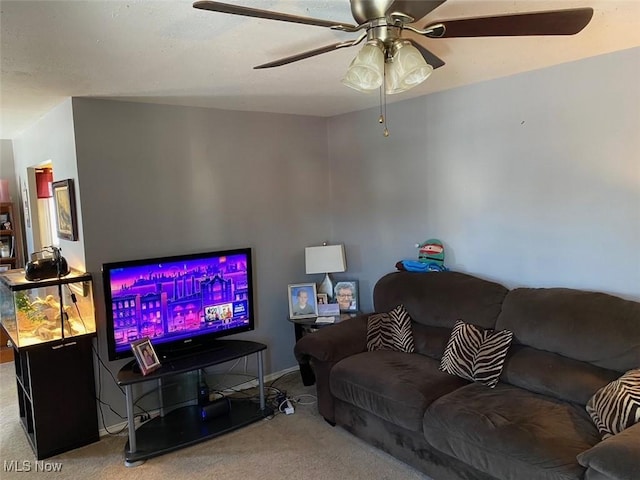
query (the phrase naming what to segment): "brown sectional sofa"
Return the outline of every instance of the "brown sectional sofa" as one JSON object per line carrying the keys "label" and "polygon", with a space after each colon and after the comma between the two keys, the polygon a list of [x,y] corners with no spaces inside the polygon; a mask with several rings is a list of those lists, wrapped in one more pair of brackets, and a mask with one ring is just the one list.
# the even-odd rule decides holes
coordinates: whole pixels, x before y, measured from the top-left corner
{"label": "brown sectional sofa", "polygon": [[[496,283],[457,272],[394,272],[379,279],[374,290],[375,312],[386,312],[403,303],[411,318],[416,353],[383,350],[367,352],[367,315],[357,316],[303,337],[295,346],[295,355],[302,366],[310,364],[315,375],[319,411],[329,423],[335,424],[422,471],[436,480],[465,479],[631,480],[640,478],[640,423],[604,441],[584,407],[594,392],[632,368],[640,368],[640,303],[600,293],[558,288],[539,289],[525,288],[510,290]],[[514,337],[497,387],[491,388],[444,373],[438,367],[453,326],[457,319],[485,328],[512,330]]]}

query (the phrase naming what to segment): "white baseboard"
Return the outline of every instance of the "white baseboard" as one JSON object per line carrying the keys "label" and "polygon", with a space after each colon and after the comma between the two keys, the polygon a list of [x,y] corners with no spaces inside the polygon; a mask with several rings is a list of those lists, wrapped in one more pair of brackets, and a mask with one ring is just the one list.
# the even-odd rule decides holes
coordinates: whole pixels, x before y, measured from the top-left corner
{"label": "white baseboard", "polygon": [[[108,433],[104,427],[99,430],[100,437],[115,434],[112,432],[119,432],[120,435],[128,435],[127,421],[123,421],[109,426],[108,430],[113,433]],[[273,381],[282,376],[293,372],[297,372],[299,367],[298,366],[294,366],[280,371],[265,375],[264,378],[264,383],[266,384]],[[257,377],[256,379],[234,386],[232,390],[224,391],[232,394],[233,391],[244,390],[257,387],[258,385]],[[159,415],[159,409],[148,412],[153,417]],[[136,419],[136,428],[139,426],[140,422]],[[187,405],[191,403],[186,403],[183,405]]]}

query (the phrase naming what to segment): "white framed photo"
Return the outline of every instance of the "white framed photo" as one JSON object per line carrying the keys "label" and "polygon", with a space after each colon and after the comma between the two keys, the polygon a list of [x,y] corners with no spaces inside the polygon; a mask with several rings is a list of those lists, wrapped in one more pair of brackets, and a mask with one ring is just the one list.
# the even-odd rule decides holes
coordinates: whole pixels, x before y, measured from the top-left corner
{"label": "white framed photo", "polygon": [[338,281],[334,287],[334,302],[338,304],[340,308],[340,312],[356,312],[359,310],[358,293],[358,281],[354,280]]}
{"label": "white framed photo", "polygon": [[292,284],[288,285],[289,315],[291,319],[310,318],[318,316],[317,292],[315,283],[306,283],[304,284]]}
{"label": "white framed photo", "polygon": [[148,337],[147,337],[131,343],[131,347],[143,375],[146,375],[160,367],[161,364],[155,351]]}

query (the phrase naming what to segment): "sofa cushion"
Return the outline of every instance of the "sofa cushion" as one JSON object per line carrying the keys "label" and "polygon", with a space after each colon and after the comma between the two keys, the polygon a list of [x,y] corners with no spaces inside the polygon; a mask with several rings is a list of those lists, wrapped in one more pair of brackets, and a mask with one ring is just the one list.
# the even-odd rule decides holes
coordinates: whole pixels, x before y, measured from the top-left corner
{"label": "sofa cushion", "polygon": [[510,329],[514,334],[514,342],[593,364],[600,367],[622,373],[633,368],[637,368],[640,357],[640,302],[628,301],[608,294],[561,288],[521,288],[510,291],[506,296],[495,329]]}
{"label": "sofa cushion", "polygon": [[436,448],[498,478],[517,480],[527,478],[562,480],[582,478],[584,470],[577,462],[576,456],[596,444],[600,439],[597,431],[583,407],[551,398],[501,383],[492,390],[474,382],[432,402],[424,417],[423,428],[426,440]]}
{"label": "sofa cushion", "polygon": [[412,326],[415,352],[435,359],[440,360],[443,354],[451,334],[451,328],[441,327],[435,327],[414,322],[413,321]]}
{"label": "sofa cushion", "polygon": [[388,313],[371,314],[368,319],[367,330],[367,348],[369,351],[380,350],[392,350],[410,353],[414,352],[414,344],[410,317],[403,306],[399,305]]}
{"label": "sofa cushion", "polygon": [[639,423],[611,437],[598,443],[590,449],[583,452],[577,456],[578,463],[587,468],[584,480],[605,479],[636,479],[640,478],[640,434],[640,423]]}
{"label": "sofa cushion", "polygon": [[598,390],[586,405],[586,409],[600,432],[603,439],[610,437],[635,424],[640,422],[640,369],[634,369],[628,371],[622,376]]}
{"label": "sofa cushion", "polygon": [[459,272],[411,272],[401,271],[387,274],[376,282],[373,294],[375,312],[387,312],[402,303],[414,321],[422,324],[452,329],[456,320],[462,318],[471,323],[487,328],[495,328],[495,322],[501,310],[501,304],[508,291],[504,286]]}
{"label": "sofa cushion", "polygon": [[453,329],[452,333],[441,360],[440,369],[448,373],[492,387],[497,384],[512,338],[512,332],[507,330],[497,331],[479,328],[461,321],[457,321]]}
{"label": "sofa cushion", "polygon": [[602,368],[557,354],[540,350],[526,346],[512,344],[506,359],[500,380],[531,391],[547,395],[563,400],[585,405],[596,391],[620,376],[619,372]]}
{"label": "sofa cushion", "polygon": [[420,431],[422,427],[422,418],[428,405],[439,397],[469,383],[464,380],[439,371],[437,361],[421,355],[387,350],[379,350],[357,354],[342,360],[332,368],[330,379],[330,390],[334,397],[363,409],[388,421],[412,431]]}

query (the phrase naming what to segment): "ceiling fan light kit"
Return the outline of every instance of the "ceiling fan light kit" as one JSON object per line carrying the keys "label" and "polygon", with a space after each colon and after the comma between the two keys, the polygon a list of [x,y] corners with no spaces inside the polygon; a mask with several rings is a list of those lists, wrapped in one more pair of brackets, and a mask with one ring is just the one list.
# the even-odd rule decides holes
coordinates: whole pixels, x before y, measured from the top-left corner
{"label": "ceiling fan light kit", "polygon": [[385,90],[387,94],[395,94],[404,92],[418,85],[426,80],[434,70],[433,66],[429,65],[416,47],[407,41],[398,41],[395,55],[386,64],[386,79]]}
{"label": "ceiling fan light kit", "polygon": [[395,40],[388,49],[380,40],[370,40],[360,51],[351,63],[341,83],[360,92],[369,93],[373,92],[384,85],[386,94],[395,94],[404,92],[418,85],[428,78],[433,71],[433,67],[427,63],[417,48],[407,41]]}
{"label": "ceiling fan light kit", "polygon": [[383,50],[380,47],[380,42],[375,41],[371,41],[366,43],[353,60],[348,68],[344,78],[342,80],[343,84],[358,91],[368,93],[376,90],[382,85],[384,77],[384,70],[385,62]]}
{"label": "ceiling fan light kit", "polygon": [[[443,61],[416,41],[403,38],[403,31],[431,39],[475,37],[498,37],[544,35],[573,35],[581,31],[590,21],[593,15],[593,8],[579,8],[445,20],[429,24],[420,29],[409,24],[419,21],[447,0],[350,0],[351,11],[357,25],[312,18],[228,4],[207,0],[200,0],[193,3],[193,8],[222,13],[323,27],[349,33],[363,31],[357,39],[324,46],[254,67],[260,69],[276,67],[358,44],[366,38],[367,42],[349,66],[341,83],[361,92],[370,92],[380,89],[381,105],[385,94],[401,93],[424,82],[434,70],[445,65]],[[383,119],[385,126],[385,136],[389,136]]]}

